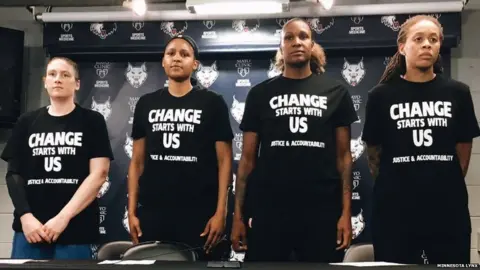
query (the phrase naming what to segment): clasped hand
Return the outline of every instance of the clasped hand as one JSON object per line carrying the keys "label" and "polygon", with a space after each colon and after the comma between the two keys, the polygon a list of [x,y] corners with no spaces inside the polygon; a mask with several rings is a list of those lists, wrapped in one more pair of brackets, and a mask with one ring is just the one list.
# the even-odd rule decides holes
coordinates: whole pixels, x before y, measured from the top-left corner
{"label": "clasped hand", "polygon": [[26,240],[30,243],[43,243],[41,242],[51,243],[56,242],[59,237],[63,232],[66,228],[69,223],[69,219],[63,216],[58,215],[47,221],[47,223],[43,224],[30,213],[21,216],[22,229]]}

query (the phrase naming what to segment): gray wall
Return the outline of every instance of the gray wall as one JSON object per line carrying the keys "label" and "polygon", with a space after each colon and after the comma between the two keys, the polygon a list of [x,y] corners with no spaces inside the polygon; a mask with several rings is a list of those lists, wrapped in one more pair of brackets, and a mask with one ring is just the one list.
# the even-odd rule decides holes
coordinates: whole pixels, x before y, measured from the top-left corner
{"label": "gray wall", "polygon": [[[32,16],[26,10],[18,8],[1,8],[0,13],[0,27],[6,27],[25,31],[25,45],[24,88],[26,93],[24,106],[29,110],[48,104],[48,99],[43,90],[41,79],[44,73],[45,58],[42,46],[42,25],[34,22]],[[462,44],[452,52],[452,76],[466,83],[471,86],[477,117],[480,117],[480,37],[477,32],[480,24],[480,11],[465,11],[463,18],[463,35]],[[479,262],[479,256],[477,250],[477,232],[480,228],[480,138],[475,141],[469,171],[466,179],[470,198],[469,203],[473,228],[471,246],[472,262]],[[5,168],[4,162],[0,161],[0,258],[9,257],[11,248],[12,234],[11,223],[13,210],[4,180]],[[9,135],[8,131],[0,130],[0,152],[3,148],[4,144]],[[442,217],[438,217],[440,223]]]}

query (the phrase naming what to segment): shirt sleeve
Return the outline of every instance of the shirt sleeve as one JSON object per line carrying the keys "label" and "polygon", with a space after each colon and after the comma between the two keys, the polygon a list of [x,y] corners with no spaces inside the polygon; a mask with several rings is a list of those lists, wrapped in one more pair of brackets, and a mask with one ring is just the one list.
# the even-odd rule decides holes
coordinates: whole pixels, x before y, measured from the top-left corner
{"label": "shirt sleeve", "polygon": [[259,132],[260,126],[260,112],[258,96],[259,86],[254,86],[249,92],[246,99],[244,113],[242,120],[239,127],[243,132]]}
{"label": "shirt sleeve", "polygon": [[9,138],[1,155],[1,159],[9,163],[9,170],[12,172],[19,173],[20,167],[21,162],[23,157],[26,153],[25,153],[27,138],[26,139],[27,134],[28,122],[26,115],[22,115],[18,120],[13,129],[10,138]]}
{"label": "shirt sleeve", "polygon": [[229,116],[228,107],[225,101],[222,96],[218,95],[215,99],[213,106],[214,110],[212,115],[214,119],[213,124],[214,125],[213,130],[214,130],[213,135],[215,141],[222,141],[231,142],[233,138],[233,134],[230,122]]}
{"label": "shirt sleeve", "polygon": [[146,130],[145,117],[143,113],[144,109],[144,101],[145,97],[144,96],[139,99],[139,100],[136,105],[135,108],[133,119],[132,129],[131,136],[133,140],[135,140],[143,138],[146,136]]}
{"label": "shirt sleeve", "polygon": [[466,88],[459,91],[458,104],[458,114],[455,118],[457,128],[455,129],[457,142],[470,142],[474,138],[480,136],[480,131],[477,119],[475,113],[474,106],[471,93],[469,88],[467,85]]}
{"label": "shirt sleeve", "polygon": [[380,104],[378,100],[378,93],[373,90],[369,91],[367,100],[366,107],[365,121],[362,134],[362,140],[371,145],[378,145],[382,143],[382,128],[383,122],[382,124],[381,117],[382,113],[380,108]]}
{"label": "shirt sleeve", "polygon": [[89,145],[89,159],[95,158],[104,157],[110,158],[108,159],[113,160],[114,158],[111,146],[110,141],[108,130],[103,116],[96,112],[89,126],[91,137],[91,145]]}
{"label": "shirt sleeve", "polygon": [[344,86],[340,86],[340,91],[342,91],[341,98],[337,108],[336,109],[333,118],[335,127],[350,126],[354,122],[358,120],[358,116],[357,115],[349,92]]}

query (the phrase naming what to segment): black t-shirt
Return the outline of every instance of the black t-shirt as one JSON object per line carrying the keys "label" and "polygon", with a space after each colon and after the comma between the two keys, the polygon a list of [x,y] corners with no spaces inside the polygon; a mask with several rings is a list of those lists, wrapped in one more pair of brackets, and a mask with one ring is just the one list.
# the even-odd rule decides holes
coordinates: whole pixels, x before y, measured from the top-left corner
{"label": "black t-shirt", "polygon": [[138,101],[134,115],[132,134],[134,140],[145,138],[146,142],[144,170],[139,180],[139,203],[144,207],[157,209],[160,215],[176,214],[180,210],[201,212],[213,215],[216,209],[218,194],[218,163],[215,142],[232,142],[233,135],[229,121],[228,108],[222,96],[212,91],[195,87],[183,97],[175,97],[165,88],[142,96]]}
{"label": "black t-shirt", "polygon": [[[7,144],[1,156],[3,160],[18,165],[17,171],[26,182],[26,195],[32,214],[43,224],[57,215],[70,200],[84,180],[90,173],[89,159],[101,157],[113,158],[106,124],[102,115],[91,110],[83,108],[76,104],[75,110],[64,116],[53,116],[48,113],[48,107],[44,107],[34,111],[23,114],[19,119]],[[95,200],[80,213],[72,219],[65,230],[56,241],[60,244],[88,244],[95,243],[99,236],[99,203]],[[22,232],[22,226],[18,215],[14,212],[13,229],[17,232]]]}
{"label": "black t-shirt", "polygon": [[437,75],[433,80],[423,83],[410,82],[399,78],[390,83],[379,85],[369,92],[366,110],[366,118],[363,133],[363,140],[369,145],[378,145],[382,146],[379,175],[376,181],[374,191],[374,215],[377,221],[387,222],[389,230],[396,226],[407,228],[427,229],[433,231],[470,230],[470,221],[468,209],[468,196],[466,186],[456,151],[456,144],[469,141],[480,135],[480,131],[475,114],[469,87],[462,83]]}
{"label": "black t-shirt", "polygon": [[248,94],[246,101],[244,114],[240,127],[243,132],[253,132],[258,133],[260,148],[255,171],[255,193],[257,207],[265,207],[271,209],[289,208],[295,211],[300,208],[306,211],[314,211],[320,207],[331,207],[337,210],[341,207],[341,181],[336,162],[336,128],[350,125],[358,119],[353,106],[349,92],[342,84],[324,75],[313,74],[305,79],[291,79],[281,76],[270,79],[253,87]]}

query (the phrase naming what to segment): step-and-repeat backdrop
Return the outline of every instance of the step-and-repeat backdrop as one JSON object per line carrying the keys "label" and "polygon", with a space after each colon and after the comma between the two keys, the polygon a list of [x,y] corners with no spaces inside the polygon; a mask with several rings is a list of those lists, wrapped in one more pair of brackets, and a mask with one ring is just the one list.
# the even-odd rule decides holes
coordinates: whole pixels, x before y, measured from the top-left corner
{"label": "step-and-repeat backdrop", "polygon": [[[175,34],[185,33],[195,38],[199,44],[201,66],[193,76],[204,86],[222,94],[229,107],[230,121],[235,136],[232,143],[234,164],[229,200],[229,211],[226,234],[229,235],[233,205],[235,175],[242,148],[242,133],[239,128],[244,111],[246,95],[251,88],[262,81],[280,74],[273,66],[274,50],[278,47],[280,30],[287,19],[265,20],[202,21],[163,22],[77,23],[46,24],[44,35],[45,47],[52,56],[61,55],[73,58],[79,63],[81,87],[77,97],[78,103],[101,113],[106,120],[115,157],[108,178],[98,195],[100,202],[100,226],[101,242],[91,248],[96,251],[101,243],[129,239],[127,207],[127,177],[133,142],[130,136],[134,111],[138,99],[143,95],[167,86],[168,80],[161,65],[161,53],[167,40]],[[396,38],[400,24],[412,15],[388,16],[324,18],[307,18],[316,39],[327,50],[326,74],[340,81],[349,89],[359,120],[352,125],[351,151],[354,162],[353,175],[352,213],[353,243],[370,242],[369,224],[371,197],[373,182],[368,169],[365,144],[360,140],[364,121],[367,92],[376,85],[395,49]],[[443,14],[431,14],[443,23],[446,38],[443,52],[445,73],[450,74],[449,48],[456,46],[460,35],[460,15],[455,13]],[[243,260],[243,255],[225,249],[231,260]],[[236,54],[228,53],[237,50]]]}

